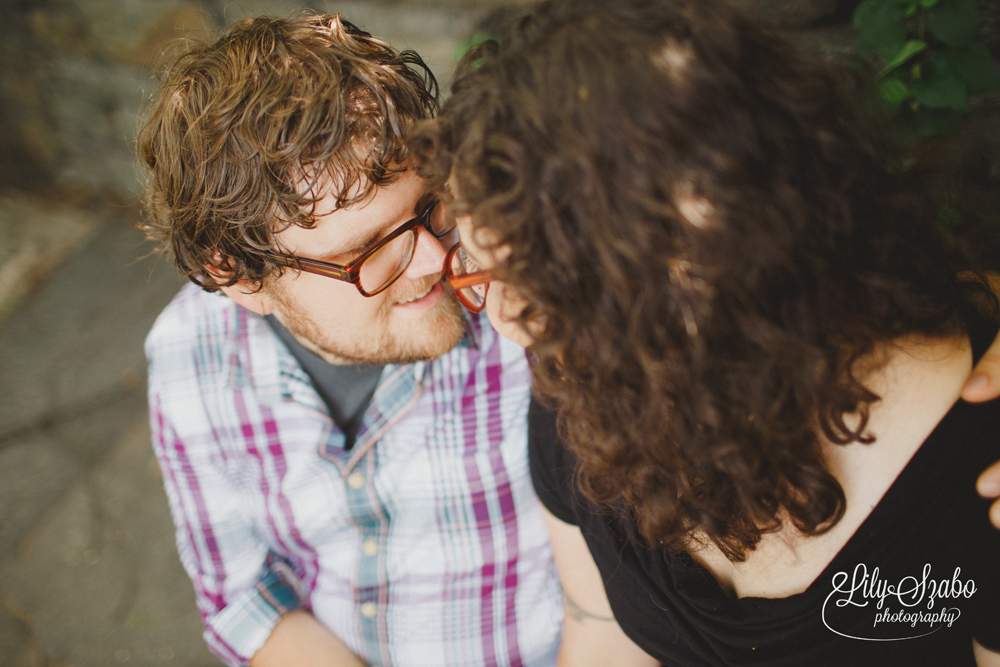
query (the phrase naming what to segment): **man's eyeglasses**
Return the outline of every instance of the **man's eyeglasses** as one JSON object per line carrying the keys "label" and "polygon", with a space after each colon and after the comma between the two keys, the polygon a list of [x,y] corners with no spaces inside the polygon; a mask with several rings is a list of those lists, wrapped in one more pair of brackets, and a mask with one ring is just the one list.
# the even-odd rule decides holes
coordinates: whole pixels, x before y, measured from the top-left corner
{"label": "man's eyeglasses", "polygon": [[448,251],[445,262],[442,283],[444,287],[453,293],[459,302],[472,312],[479,312],[484,309],[489,283],[493,276],[491,270],[480,270],[478,266],[464,250],[459,242]]}
{"label": "man's eyeglasses", "polygon": [[419,234],[419,227],[424,225],[447,249],[457,238],[454,218],[446,214],[443,208],[437,209],[437,199],[431,199],[416,216],[403,224],[351,262],[341,265],[296,256],[292,254],[269,252],[262,253],[280,265],[354,284],[362,295],[368,297],[374,296],[385,290],[403,274],[412,260]]}

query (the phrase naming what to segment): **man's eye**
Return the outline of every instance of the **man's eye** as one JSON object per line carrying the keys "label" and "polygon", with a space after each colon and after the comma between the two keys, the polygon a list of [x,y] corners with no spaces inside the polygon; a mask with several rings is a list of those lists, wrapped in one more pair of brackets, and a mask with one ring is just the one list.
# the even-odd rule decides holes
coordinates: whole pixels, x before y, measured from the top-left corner
{"label": "man's eye", "polygon": [[335,257],[328,260],[332,263],[345,265],[354,261],[377,244],[380,239],[374,238],[348,251],[339,254]]}
{"label": "man's eye", "polygon": [[471,273],[478,272],[480,269],[479,265],[465,252],[464,248],[460,248],[459,250],[463,266],[465,267],[467,273]]}

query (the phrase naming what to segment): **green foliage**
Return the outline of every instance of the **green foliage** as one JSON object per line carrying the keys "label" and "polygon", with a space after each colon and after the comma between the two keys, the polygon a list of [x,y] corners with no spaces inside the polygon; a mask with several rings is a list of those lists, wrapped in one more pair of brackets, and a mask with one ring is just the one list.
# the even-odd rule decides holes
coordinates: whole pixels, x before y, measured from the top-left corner
{"label": "green foliage", "polygon": [[979,7],[976,0],[947,0],[939,3],[927,14],[927,27],[939,39],[945,44],[952,47],[960,48],[970,43],[975,39],[980,23]]}
{"label": "green foliage", "polygon": [[1000,89],[1000,73],[994,60],[984,45],[975,39],[981,21],[977,0],[863,0],[854,11],[852,26],[859,31],[855,47],[859,54],[880,66],[877,90],[880,105],[904,133],[913,136],[934,136],[954,131],[960,114],[964,113],[968,96]]}

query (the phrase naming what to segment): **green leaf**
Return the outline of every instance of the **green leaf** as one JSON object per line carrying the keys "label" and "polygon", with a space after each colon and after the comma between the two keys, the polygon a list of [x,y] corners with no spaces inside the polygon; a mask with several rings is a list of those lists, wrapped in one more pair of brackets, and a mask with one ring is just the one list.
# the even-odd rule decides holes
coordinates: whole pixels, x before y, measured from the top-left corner
{"label": "green leaf", "polygon": [[923,78],[915,80],[911,83],[911,91],[914,99],[922,105],[931,109],[947,109],[957,112],[965,112],[966,86],[964,81],[956,75],[946,63],[939,59],[935,59],[929,63],[925,69]]}
{"label": "green leaf", "polygon": [[863,25],[871,22],[873,18],[884,13],[887,9],[895,14],[897,10],[893,6],[892,0],[863,0],[856,8],[852,16],[852,27],[860,30]]}
{"label": "green leaf", "polygon": [[895,56],[904,45],[907,37],[907,31],[899,22],[901,12],[893,0],[865,0],[857,8],[853,16],[852,25],[860,31],[855,47],[860,54],[877,53],[887,60]]}
{"label": "green leaf", "polygon": [[906,17],[911,17],[915,15],[917,10],[917,6],[915,5],[911,5],[906,8],[905,12],[904,12]]}
{"label": "green leaf", "polygon": [[967,45],[975,38],[980,22],[980,15],[977,0],[945,0],[940,2],[928,12],[928,27],[935,36],[947,45],[954,47],[961,47]]}
{"label": "green leaf", "polygon": [[906,84],[900,79],[891,77],[883,80],[878,84],[879,93],[882,100],[891,105],[899,105],[910,95],[910,91]]}
{"label": "green leaf", "polygon": [[938,53],[937,58],[941,60],[958,76],[966,83],[968,94],[975,95],[993,91],[1000,90],[1000,71],[991,54],[983,44],[978,42],[974,42],[964,49],[948,49]]}
{"label": "green leaf", "polygon": [[927,49],[928,43],[918,40],[911,40],[906,42],[897,54],[892,58],[889,61],[879,74],[879,77],[884,76],[894,69],[898,67],[915,55],[920,53]]}
{"label": "green leaf", "polygon": [[921,7],[928,8],[933,7],[938,4],[939,0],[918,0]]}

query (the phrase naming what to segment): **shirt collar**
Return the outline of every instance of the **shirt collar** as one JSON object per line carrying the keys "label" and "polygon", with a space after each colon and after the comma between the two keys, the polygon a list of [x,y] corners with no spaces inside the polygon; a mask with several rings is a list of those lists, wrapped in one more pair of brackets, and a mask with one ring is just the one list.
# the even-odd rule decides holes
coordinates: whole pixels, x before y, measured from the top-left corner
{"label": "shirt collar", "polygon": [[[289,399],[321,414],[332,423],[321,398],[298,362],[262,317],[236,304],[232,331],[225,352],[229,361],[229,384],[235,390],[252,390],[262,403],[274,405]],[[347,453],[328,439],[320,443],[320,455],[337,464],[345,478],[354,466],[396,422],[400,420],[419,399],[423,391],[422,382],[429,369],[429,362],[417,362],[412,364],[386,365],[365,415],[354,448]],[[479,317],[467,318],[466,335],[460,345],[474,349],[481,334]],[[349,454],[350,458],[344,464],[343,459]]]}

